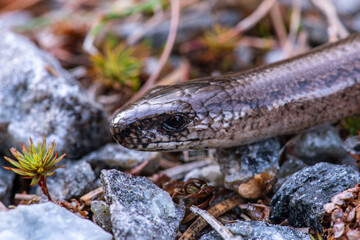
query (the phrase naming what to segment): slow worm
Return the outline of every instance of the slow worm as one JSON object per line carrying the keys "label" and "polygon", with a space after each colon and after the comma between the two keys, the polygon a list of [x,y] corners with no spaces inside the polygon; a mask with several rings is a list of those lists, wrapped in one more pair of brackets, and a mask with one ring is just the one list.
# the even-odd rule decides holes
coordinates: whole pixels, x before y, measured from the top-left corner
{"label": "slow worm", "polygon": [[217,148],[224,148],[251,143],[272,136],[295,133],[328,122],[335,122],[349,116],[360,114],[360,34],[356,34],[337,42],[318,47],[305,54],[283,61],[243,72],[193,80],[188,82],[170,86],[159,86],[147,92],[142,98],[118,111],[114,116],[110,125],[112,135],[117,142],[128,148],[147,151],[178,151],[192,149]]}

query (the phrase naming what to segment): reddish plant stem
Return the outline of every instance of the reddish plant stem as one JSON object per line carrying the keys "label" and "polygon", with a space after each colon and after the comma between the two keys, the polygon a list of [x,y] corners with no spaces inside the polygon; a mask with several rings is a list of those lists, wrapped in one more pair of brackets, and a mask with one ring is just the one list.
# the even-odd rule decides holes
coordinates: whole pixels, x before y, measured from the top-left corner
{"label": "reddish plant stem", "polygon": [[38,184],[41,188],[41,189],[46,196],[47,196],[49,201],[52,201],[52,199],[48,191],[47,185],[46,182],[46,176],[41,176],[40,180],[39,180]]}

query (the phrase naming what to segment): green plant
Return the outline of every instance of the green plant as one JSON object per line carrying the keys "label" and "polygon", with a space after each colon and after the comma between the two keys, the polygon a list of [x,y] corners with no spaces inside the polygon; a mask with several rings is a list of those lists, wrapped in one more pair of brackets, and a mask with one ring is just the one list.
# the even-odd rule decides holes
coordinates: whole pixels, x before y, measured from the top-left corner
{"label": "green plant", "polygon": [[54,157],[55,147],[55,142],[52,143],[50,147],[47,148],[45,136],[42,142],[39,142],[36,147],[30,137],[30,144],[26,147],[24,143],[21,143],[22,149],[22,154],[17,149],[13,148],[10,149],[11,153],[17,159],[15,160],[7,157],[3,157],[16,168],[6,167],[2,167],[27,178],[32,179],[30,185],[38,184],[41,188],[44,193],[48,198],[51,202],[51,198],[48,191],[46,184],[46,177],[54,174],[54,170],[64,166],[54,166],[58,163],[64,158],[66,154],[61,155],[63,156],[57,157],[58,153],[56,152]]}
{"label": "green plant", "polygon": [[357,135],[360,130],[360,116],[356,116],[358,117],[354,117],[346,118],[345,120],[345,124],[344,128],[349,131],[350,135],[353,136]]}
{"label": "green plant", "polygon": [[201,39],[200,38],[201,43],[205,45],[209,50],[216,51],[232,51],[236,46],[239,40],[239,36],[233,36],[229,37],[227,36],[231,30],[230,28],[224,27],[220,25],[216,25],[210,30],[205,32]]}
{"label": "green plant", "polygon": [[316,239],[313,235],[309,235],[310,239],[313,240],[323,240],[322,236],[318,233],[316,233]]}
{"label": "green plant", "polygon": [[135,91],[140,87],[140,81],[139,77],[141,73],[141,69],[143,66],[143,61],[146,56],[148,56],[148,49],[145,45],[131,46],[127,47],[124,43],[115,44],[113,40],[109,39],[104,43],[103,51],[95,55],[91,56],[91,58],[95,71],[101,80],[107,85],[112,85],[118,83],[126,85],[130,87]]}

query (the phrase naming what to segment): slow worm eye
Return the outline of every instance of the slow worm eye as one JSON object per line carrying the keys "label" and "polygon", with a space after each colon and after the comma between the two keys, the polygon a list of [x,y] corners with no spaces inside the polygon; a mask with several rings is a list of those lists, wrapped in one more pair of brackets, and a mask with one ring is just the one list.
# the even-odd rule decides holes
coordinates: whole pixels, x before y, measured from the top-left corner
{"label": "slow worm eye", "polygon": [[123,129],[120,133],[120,136],[124,138],[130,136],[131,132],[129,128],[127,128]]}
{"label": "slow worm eye", "polygon": [[187,125],[188,121],[186,116],[180,114],[176,114],[169,117],[163,122],[163,127],[166,131],[175,132],[182,131]]}

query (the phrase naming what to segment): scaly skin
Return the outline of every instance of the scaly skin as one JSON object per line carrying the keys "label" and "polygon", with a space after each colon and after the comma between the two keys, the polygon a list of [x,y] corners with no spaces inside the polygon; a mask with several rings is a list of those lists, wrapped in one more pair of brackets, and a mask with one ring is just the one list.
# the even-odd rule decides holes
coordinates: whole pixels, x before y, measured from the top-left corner
{"label": "scaly skin", "polygon": [[152,89],[140,99],[120,110],[113,118],[111,122],[111,132],[115,140],[120,144],[128,148],[147,151],[178,151],[192,149],[217,148],[225,148],[254,142],[272,136],[295,133],[328,122],[335,122],[349,116],[360,114],[360,34],[356,34],[335,43],[322,46],[297,57],[244,72],[194,80],[171,86],[162,86]]}

